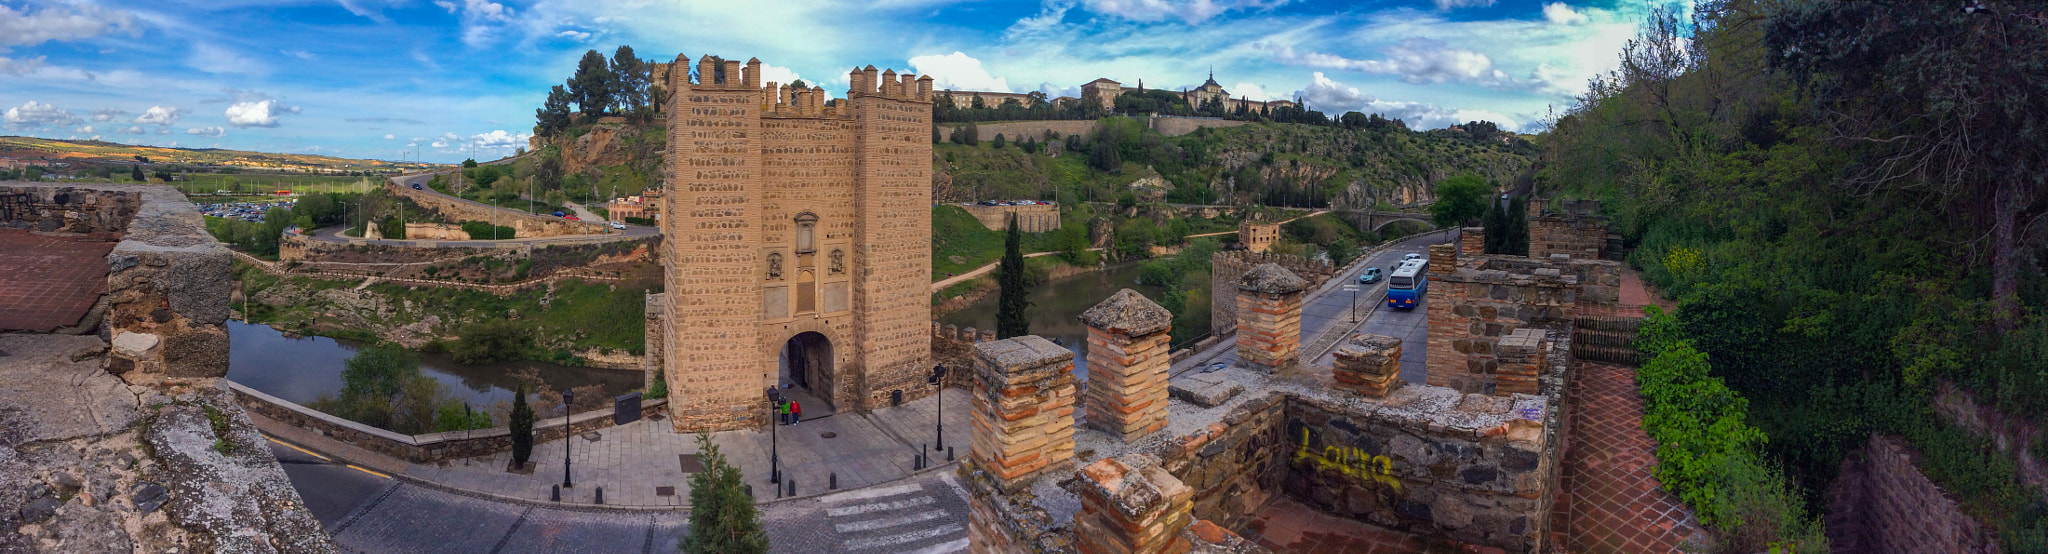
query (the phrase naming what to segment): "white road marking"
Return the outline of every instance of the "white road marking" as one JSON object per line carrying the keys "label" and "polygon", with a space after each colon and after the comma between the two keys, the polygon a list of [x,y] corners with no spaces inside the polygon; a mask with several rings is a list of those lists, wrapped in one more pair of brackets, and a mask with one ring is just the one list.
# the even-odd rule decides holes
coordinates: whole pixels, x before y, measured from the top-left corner
{"label": "white road marking", "polygon": [[830,503],[851,500],[861,500],[905,494],[924,490],[919,483],[909,483],[907,484],[885,487],[874,487],[831,494],[819,497],[818,501]]}
{"label": "white road marking", "polygon": [[835,508],[830,508],[825,511],[829,517],[838,517],[883,511],[898,510],[935,504],[935,499],[927,495],[909,499],[878,503],[865,504]]}
{"label": "white road marking", "polygon": [[969,546],[969,539],[965,538],[961,538],[956,540],[931,546],[921,549],[904,553],[902,554],[948,554],[967,550]]}
{"label": "white road marking", "polygon": [[946,510],[932,510],[899,517],[868,520],[851,523],[835,524],[835,529],[840,533],[848,533],[874,530],[933,520],[947,515]]}
{"label": "white road marking", "polygon": [[958,494],[962,501],[971,502],[968,492],[964,488],[955,478],[953,472],[942,472],[938,475],[946,484]]}
{"label": "white road marking", "polygon": [[948,524],[943,526],[890,536],[856,540],[844,541],[841,545],[848,550],[860,550],[912,542],[964,531],[964,527],[958,524]]}

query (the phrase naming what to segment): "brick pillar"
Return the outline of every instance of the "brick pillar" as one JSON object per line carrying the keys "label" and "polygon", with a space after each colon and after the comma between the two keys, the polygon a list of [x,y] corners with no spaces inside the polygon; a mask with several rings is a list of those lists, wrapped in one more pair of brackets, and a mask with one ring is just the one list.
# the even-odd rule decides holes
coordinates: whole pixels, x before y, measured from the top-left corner
{"label": "brick pillar", "polygon": [[1083,395],[1088,425],[1130,442],[1164,427],[1167,423],[1168,381],[1171,313],[1133,290],[1123,289],[1078,317],[1089,329],[1087,356],[1089,369],[1088,384]]}
{"label": "brick pillar", "polygon": [[1465,227],[1461,229],[1460,236],[1459,252],[1461,256],[1472,256],[1485,254],[1484,250],[1485,232],[1484,227]]}
{"label": "brick pillar", "polygon": [[1357,335],[1335,350],[1333,370],[1336,389],[1375,398],[1384,397],[1390,392],[1406,383],[1399,379],[1399,366],[1402,349],[1402,339],[1379,335]]}
{"label": "brick pillar", "polygon": [[1236,341],[1238,357],[1246,366],[1271,373],[1292,367],[1297,361],[1301,330],[1301,300],[1308,283],[1293,273],[1273,263],[1265,263],[1253,268],[1237,280],[1238,330]]}
{"label": "brick pillar", "polygon": [[1495,378],[1497,396],[1517,393],[1535,395],[1538,391],[1537,379],[1545,366],[1546,356],[1544,344],[1547,340],[1548,330],[1526,327],[1516,330],[1499,342],[1496,348],[1497,368]]}
{"label": "brick pillar", "polygon": [[1192,490],[1157,464],[1157,460],[1143,454],[1133,454],[1122,459],[1105,458],[1082,468],[1072,488],[1081,501],[1081,510],[1074,515],[1075,543],[1077,551],[1083,554],[1141,554],[1189,552],[1192,545],[1182,534],[1191,523]]}
{"label": "brick pillar", "polygon": [[1448,274],[1456,268],[1459,258],[1457,246],[1449,244],[1434,244],[1429,246],[1429,254],[1427,268],[1427,272],[1433,275]]}
{"label": "brick pillar", "polygon": [[976,344],[976,377],[973,406],[973,427],[970,458],[975,467],[994,476],[1004,491],[1014,492],[1029,484],[1031,479],[1046,472],[1063,470],[1073,464],[1075,383],[1072,352],[1034,335]]}

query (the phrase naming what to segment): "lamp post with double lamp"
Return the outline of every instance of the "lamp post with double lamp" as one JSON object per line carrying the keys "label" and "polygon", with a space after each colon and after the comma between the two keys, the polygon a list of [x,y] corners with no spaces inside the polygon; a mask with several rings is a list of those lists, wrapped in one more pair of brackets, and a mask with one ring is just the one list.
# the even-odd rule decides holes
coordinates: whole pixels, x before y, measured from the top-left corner
{"label": "lamp post with double lamp", "polygon": [[570,425],[574,395],[573,390],[563,390],[563,407],[565,414],[564,437],[565,453],[564,476],[563,488],[573,488],[573,483],[570,472],[570,448],[572,435]]}
{"label": "lamp post with double lamp", "polygon": [[935,418],[937,422],[937,439],[934,444],[934,451],[941,451],[945,450],[943,434],[943,379],[947,368],[942,364],[937,364],[934,368],[929,380],[930,384],[935,385],[935,394],[938,398],[938,410]]}

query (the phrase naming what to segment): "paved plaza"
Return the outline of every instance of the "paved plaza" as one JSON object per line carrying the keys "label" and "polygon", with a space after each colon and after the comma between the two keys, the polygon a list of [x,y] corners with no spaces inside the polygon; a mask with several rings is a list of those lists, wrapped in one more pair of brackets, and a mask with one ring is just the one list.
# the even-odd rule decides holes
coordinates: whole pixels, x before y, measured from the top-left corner
{"label": "paved plaza", "polygon": [[7,268],[0,276],[0,331],[12,330],[42,332],[77,324],[104,291],[109,268],[104,258],[118,244],[113,241],[38,235],[25,230],[0,229],[0,268]]}

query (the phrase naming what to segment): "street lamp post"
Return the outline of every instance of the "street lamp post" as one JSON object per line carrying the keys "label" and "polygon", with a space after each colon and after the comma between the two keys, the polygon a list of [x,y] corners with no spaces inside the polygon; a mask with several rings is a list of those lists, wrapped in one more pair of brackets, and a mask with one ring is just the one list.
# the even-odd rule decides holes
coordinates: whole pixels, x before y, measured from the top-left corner
{"label": "street lamp post", "polygon": [[940,451],[945,450],[943,432],[943,378],[946,372],[946,367],[942,364],[938,364],[934,368],[929,382],[935,386],[935,394],[938,398],[938,409],[936,417],[937,423],[937,439],[934,444],[934,451]]}
{"label": "street lamp post", "polygon": [[779,426],[779,422],[775,421],[773,416],[781,394],[778,388],[774,386],[769,386],[766,393],[770,403],[769,411],[771,415],[770,421],[771,435],[771,483],[780,483],[779,468],[779,451],[777,441],[777,436],[775,428]]}
{"label": "street lamp post", "polygon": [[572,434],[570,424],[574,395],[573,390],[564,389],[563,396],[565,417],[564,434],[565,455],[563,488],[573,488],[573,482],[570,472],[571,461],[570,452]]}
{"label": "street lamp post", "polygon": [[1348,284],[1343,287],[1351,293],[1351,321],[1355,323],[1358,317],[1357,312],[1357,293],[1360,287],[1358,284]]}

